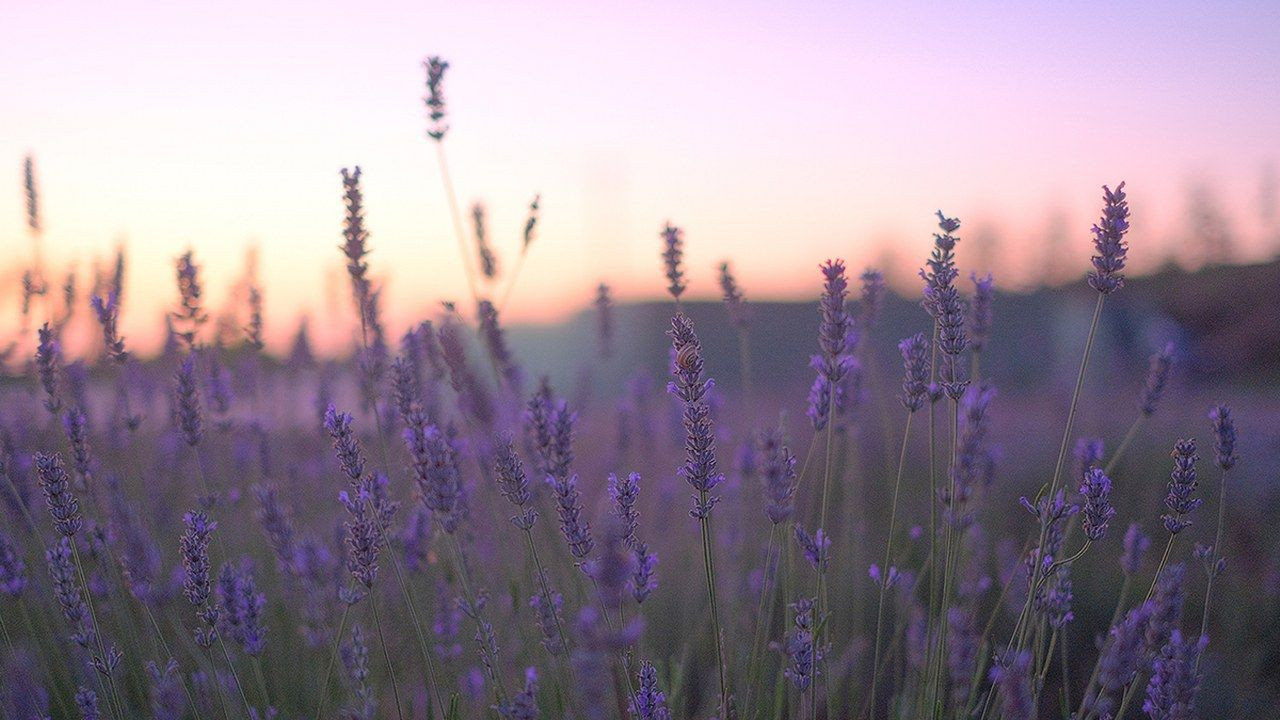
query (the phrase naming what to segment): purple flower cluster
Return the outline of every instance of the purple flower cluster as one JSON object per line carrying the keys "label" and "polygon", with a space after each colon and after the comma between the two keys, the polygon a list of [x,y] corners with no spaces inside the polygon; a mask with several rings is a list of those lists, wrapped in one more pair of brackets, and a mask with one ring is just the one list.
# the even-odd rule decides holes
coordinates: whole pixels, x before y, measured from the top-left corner
{"label": "purple flower cluster", "polygon": [[750,319],[750,312],[742,292],[732,272],[728,262],[722,262],[719,267],[719,281],[725,306],[729,316],[730,324],[740,331],[748,326]]}
{"label": "purple flower cluster", "polygon": [[843,260],[827,260],[820,268],[824,277],[824,290],[819,305],[821,319],[819,327],[819,346],[822,353],[812,356],[810,364],[818,372],[809,393],[808,415],[816,431],[822,430],[830,420],[833,407],[841,403],[840,395],[845,377],[857,365],[851,351],[857,342],[857,332],[846,309],[848,287]]}
{"label": "purple flower cluster", "polygon": [[642,660],[638,674],[639,686],[634,697],[627,708],[635,720],[671,720],[672,716],[666,704],[666,695],[659,689],[657,670],[650,660]]}
{"label": "purple flower cluster", "polygon": [[716,469],[715,439],[710,414],[708,392],[713,386],[713,380],[703,378],[703,362],[701,345],[694,331],[692,323],[683,313],[677,312],[672,319],[672,328],[669,334],[672,340],[675,359],[672,372],[675,379],[667,389],[684,403],[683,421],[686,432],[685,452],[685,464],[677,471],[698,493],[693,499],[692,517],[699,519],[707,518],[718,499],[710,492],[725,479]]}
{"label": "purple flower cluster", "polygon": [[902,404],[909,412],[913,413],[923,407],[929,395],[930,357],[929,343],[921,332],[899,341],[898,347],[902,356],[904,366],[903,393],[900,397]]}
{"label": "purple flower cluster", "polygon": [[427,93],[424,99],[430,123],[427,135],[438,142],[442,140],[450,127],[445,123],[446,111],[446,105],[443,93],[442,83],[444,75],[450,64],[437,56],[431,56],[422,63],[426,74],[426,85]]}
{"label": "purple flower cluster", "polygon": [[1150,357],[1148,373],[1141,397],[1139,406],[1143,415],[1149,417],[1155,413],[1157,404],[1163,393],[1172,367],[1174,347],[1173,343],[1167,343],[1163,348],[1155,353]]}
{"label": "purple flower cluster", "polygon": [[124,363],[128,356],[124,343],[124,339],[118,332],[119,304],[117,291],[111,290],[104,296],[95,295],[89,300],[102,329],[105,348],[108,355],[117,363]]}
{"label": "purple flower cluster", "polygon": [[78,501],[70,487],[70,481],[60,454],[47,455],[38,452],[35,457],[36,471],[46,499],[46,504],[58,533],[65,537],[73,537],[79,532],[83,525]]}
{"label": "purple flower cluster", "polygon": [[934,247],[926,268],[920,271],[920,276],[925,282],[922,305],[935,320],[938,349],[941,353],[940,377],[942,390],[953,400],[958,401],[967,385],[960,357],[970,343],[964,329],[964,304],[954,283],[958,273],[955,264],[954,249],[958,239],[953,233],[961,227],[959,220],[947,217],[938,211],[940,233],[934,233]]}
{"label": "purple flower cluster", "polygon": [[1114,191],[1103,185],[1104,206],[1101,218],[1093,227],[1095,254],[1091,260],[1093,268],[1088,275],[1088,284],[1099,292],[1105,295],[1123,287],[1124,281],[1123,271],[1128,248],[1125,237],[1129,227],[1129,211],[1124,188],[1125,182],[1121,182]]}
{"label": "purple flower cluster", "polygon": [[1152,672],[1143,709],[1152,720],[1188,720],[1195,717],[1194,706],[1201,677],[1197,669],[1197,660],[1207,643],[1207,637],[1193,638],[1184,638],[1180,630],[1174,629],[1168,642],[1152,662]]}
{"label": "purple flower cluster", "polygon": [[660,233],[663,241],[663,251],[662,255],[668,284],[668,292],[678,301],[681,295],[687,286],[682,268],[683,250],[683,230],[667,222]]}
{"label": "purple flower cluster", "polygon": [[1083,499],[1082,515],[1083,519],[1082,527],[1087,538],[1092,541],[1100,540],[1104,534],[1108,524],[1116,512],[1110,501],[1111,481],[1100,468],[1090,467],[1085,473],[1083,483],[1078,490]]}
{"label": "purple flower cluster", "polygon": [[1174,468],[1171,474],[1166,497],[1164,503],[1168,511],[1162,517],[1166,529],[1173,534],[1177,534],[1190,525],[1189,515],[1203,503],[1201,499],[1191,497],[1198,486],[1196,468],[1197,457],[1195,439],[1185,439],[1177,442],[1172,453],[1174,460]]}
{"label": "purple flower cluster", "polygon": [[758,464],[760,468],[766,504],[764,510],[765,514],[775,526],[791,518],[794,511],[796,484],[796,470],[797,460],[788,447],[783,444],[781,429],[770,429],[759,434],[757,440]]}
{"label": "purple flower cluster", "polygon": [[792,629],[788,631],[784,639],[783,648],[786,658],[784,674],[799,691],[805,691],[815,682],[820,670],[822,659],[825,653],[823,647],[815,641],[816,621],[816,600],[812,598],[804,598],[790,605],[794,617]]}
{"label": "purple flower cluster", "polygon": [[1225,472],[1233,468],[1237,461],[1237,456],[1235,450],[1237,439],[1235,424],[1229,406],[1219,404],[1210,410],[1209,416],[1215,440],[1214,450],[1215,456],[1215,463]]}
{"label": "purple flower cluster", "polygon": [[980,277],[974,272],[970,277],[975,288],[969,309],[969,336],[970,346],[975,353],[981,352],[985,347],[989,339],[993,323],[994,280],[991,274]]}
{"label": "purple flower cluster", "polygon": [[517,508],[518,514],[511,518],[511,522],[521,529],[528,530],[534,525],[538,516],[537,511],[531,506],[532,496],[528,480],[512,439],[508,434],[498,438],[494,466],[494,473],[503,496]]}
{"label": "purple flower cluster", "polygon": [[202,647],[209,648],[216,638],[219,608],[210,602],[212,594],[212,565],[209,555],[209,545],[217,523],[209,519],[204,511],[192,511],[184,515],[185,530],[180,541],[181,556],[184,570],[183,591],[189,603],[196,608],[198,617],[205,626],[195,632],[196,643]]}

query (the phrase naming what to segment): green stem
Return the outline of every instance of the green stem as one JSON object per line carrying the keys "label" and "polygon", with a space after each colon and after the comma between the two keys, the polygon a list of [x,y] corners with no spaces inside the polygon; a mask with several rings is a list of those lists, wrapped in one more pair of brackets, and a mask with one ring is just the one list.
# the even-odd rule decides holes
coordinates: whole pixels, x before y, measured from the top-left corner
{"label": "green stem", "polygon": [[[728,686],[722,641],[722,631],[719,618],[714,567],[714,556],[712,548],[712,533],[709,512],[700,517],[700,525],[704,564],[710,608],[719,690],[719,700],[718,717],[724,720],[728,717]],[[700,506],[707,507],[708,492],[700,491]]]}
{"label": "green stem", "polygon": [[346,604],[335,636],[326,669],[315,716],[317,720],[323,720],[325,707],[328,698],[333,669],[339,654],[341,640],[345,631],[348,617],[351,608],[351,604]]}
{"label": "green stem", "polygon": [[[1204,638],[1207,634],[1211,600],[1214,582],[1217,572],[1218,559],[1222,557],[1222,545],[1225,522],[1227,471],[1223,470],[1221,477],[1217,527],[1208,574],[1205,598],[1203,606],[1200,637]],[[1197,653],[1195,669],[1198,672],[1203,653]]]}
{"label": "green stem", "polygon": [[464,273],[472,299],[473,306],[477,304],[479,297],[464,228],[446,155],[442,141],[436,141],[436,147],[439,166],[455,233],[459,246]]}
{"label": "green stem", "polygon": [[1113,470],[1119,462],[1134,439],[1147,417],[1144,413],[1140,413],[1138,417],[1131,424],[1121,442],[1117,447],[1112,457],[1107,463],[1104,469],[1105,473],[1110,476]]}
{"label": "green stem", "polygon": [[880,673],[881,645],[885,600],[888,584],[893,541],[896,528],[896,521],[900,488],[903,476],[911,424],[914,412],[908,411],[898,463],[891,505],[891,512],[883,564],[881,568],[881,578],[878,603],[873,670],[870,699],[870,716],[875,717],[878,680]]}
{"label": "green stem", "polygon": [[374,620],[375,628],[379,638],[392,687],[397,716],[398,720],[403,720],[403,713],[398,684],[386,639],[383,630],[377,605],[376,598],[370,597],[369,603]]}

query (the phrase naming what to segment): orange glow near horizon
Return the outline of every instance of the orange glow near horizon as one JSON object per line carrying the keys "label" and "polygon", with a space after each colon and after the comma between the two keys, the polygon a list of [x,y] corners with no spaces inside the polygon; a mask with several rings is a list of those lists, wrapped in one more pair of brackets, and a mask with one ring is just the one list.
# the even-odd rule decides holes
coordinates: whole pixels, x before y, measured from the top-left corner
{"label": "orange glow near horizon", "polygon": [[435,52],[452,62],[445,83],[451,129],[445,144],[464,216],[471,201],[485,201],[491,240],[507,272],[515,263],[528,200],[542,193],[540,229],[506,313],[507,322],[549,322],[585,307],[602,279],[622,302],[662,295],[658,231],[667,218],[684,228],[692,297],[716,296],[715,267],[728,258],[750,299],[815,297],[818,261],[839,255],[855,269],[876,264],[904,284],[927,253],[935,208],[963,218],[962,269],[993,272],[1005,287],[1084,272],[1101,185],[1127,180],[1133,208],[1134,270],[1202,260],[1191,209],[1209,207],[1234,239],[1231,261],[1267,259],[1280,247],[1275,202],[1280,119],[1280,8],[1263,4],[1213,8],[1190,2],[1020,7],[985,2],[962,10],[906,5],[894,9],[829,2],[806,4],[559,3],[557,9],[483,2],[447,7],[394,1],[363,10],[344,3],[166,5],[135,1],[110,4],[50,2],[10,8],[0,35],[0,59],[14,71],[0,75],[0,179],[0,235],[11,249],[0,262],[0,339],[15,336],[21,273],[32,261],[21,188],[21,161],[30,152],[37,162],[47,278],[55,294],[69,268],[78,271],[85,338],[91,269],[124,245],[128,263],[123,332],[132,348],[147,353],[162,341],[161,314],[175,305],[174,258],[190,247],[201,265],[210,308],[223,307],[244,270],[246,250],[257,247],[270,350],[282,352],[305,314],[320,350],[350,341],[352,314],[339,246],[342,212],[339,167],[362,165],[373,276],[385,285],[385,313],[393,331],[434,312],[443,298],[469,304],[434,148],[425,135],[421,56]]}

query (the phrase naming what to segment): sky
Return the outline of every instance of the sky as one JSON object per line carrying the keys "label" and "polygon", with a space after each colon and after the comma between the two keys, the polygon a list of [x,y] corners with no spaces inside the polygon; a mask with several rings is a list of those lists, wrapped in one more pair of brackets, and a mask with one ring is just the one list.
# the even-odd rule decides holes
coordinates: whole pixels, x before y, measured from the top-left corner
{"label": "sky", "polygon": [[623,301],[661,296],[659,229],[668,220],[684,228],[692,296],[713,297],[717,263],[729,259],[749,299],[815,298],[820,260],[843,256],[854,269],[879,264],[904,287],[927,253],[937,208],[962,219],[961,264],[1014,287],[1051,273],[1083,274],[1103,185],[1126,181],[1133,207],[1132,260],[1135,270],[1203,259],[1192,238],[1191,207],[1210,207],[1235,239],[1231,260],[1254,261],[1274,255],[1276,165],[1280,160],[1280,4],[1273,2],[1006,3],[671,2],[615,3],[370,2],[72,3],[11,3],[0,33],[0,237],[11,250],[0,257],[0,338],[17,330],[18,279],[32,256],[22,195],[22,159],[35,156],[44,229],[41,243],[49,276],[87,270],[123,244],[128,258],[124,334],[138,350],[159,344],[161,313],[175,304],[174,259],[193,249],[213,306],[226,302],[255,247],[272,349],[286,346],[301,314],[308,315],[322,346],[349,341],[351,317],[341,255],[341,167],[362,166],[372,274],[383,286],[392,329],[432,312],[444,298],[470,304],[434,145],[425,135],[422,58],[438,54],[452,63],[444,81],[451,129],[443,145],[462,206],[484,201],[493,245],[506,272],[515,264],[527,203],[542,194],[541,227],[504,314],[510,322],[553,322],[587,305],[601,280]]}

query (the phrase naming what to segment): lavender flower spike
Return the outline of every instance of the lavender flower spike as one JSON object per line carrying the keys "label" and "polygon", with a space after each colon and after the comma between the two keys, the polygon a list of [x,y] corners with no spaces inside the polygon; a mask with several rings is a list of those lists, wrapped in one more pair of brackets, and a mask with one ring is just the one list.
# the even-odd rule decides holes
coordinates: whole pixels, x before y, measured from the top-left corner
{"label": "lavender flower spike", "polygon": [[819,345],[821,353],[812,357],[810,364],[817,372],[809,397],[808,415],[816,432],[822,430],[830,419],[833,404],[839,405],[838,395],[846,374],[854,368],[855,360],[849,351],[857,342],[855,329],[845,307],[848,287],[843,260],[827,260],[820,268],[824,277],[824,291],[819,304],[821,319],[819,329]]}
{"label": "lavender flower spike", "polygon": [[1203,500],[1191,497],[1198,485],[1195,465],[1198,458],[1195,441],[1191,439],[1177,441],[1173,450],[1174,466],[1168,485],[1168,492],[1164,502],[1168,512],[1161,516],[1166,528],[1171,534],[1177,534],[1191,524],[1187,516],[1202,504]]}
{"label": "lavender flower spike", "polygon": [[796,471],[797,459],[783,443],[781,430],[771,429],[760,434],[757,440],[757,447],[766,500],[765,514],[774,525],[784,522],[793,515],[796,487]]}
{"label": "lavender flower spike", "polygon": [[969,334],[970,344],[974,352],[981,352],[989,339],[993,322],[993,312],[992,308],[994,292],[994,281],[992,275],[988,273],[984,278],[971,273],[971,280],[974,286],[974,292],[970,306],[970,317]]}
{"label": "lavender flower spike", "polygon": [[954,248],[959,239],[953,233],[961,227],[959,220],[947,217],[938,211],[940,233],[934,235],[935,246],[925,268],[919,272],[925,283],[922,305],[934,319],[937,329],[937,345],[942,354],[940,370],[941,388],[952,399],[958,401],[967,385],[959,358],[970,343],[964,329],[964,313],[963,302],[954,284],[958,271],[955,266]]}
{"label": "lavender flower spike", "polygon": [[683,257],[683,231],[668,222],[664,226],[661,232],[664,248],[662,255],[668,281],[668,291],[678,301],[681,295],[687,286],[681,265]]}
{"label": "lavender flower spike", "polygon": [[364,459],[352,426],[353,419],[350,413],[339,413],[331,403],[324,413],[324,427],[331,438],[342,470],[352,483],[358,482],[364,473]]}
{"label": "lavender flower spike", "polygon": [[528,479],[511,437],[505,434],[498,437],[494,471],[502,495],[518,509],[520,514],[511,518],[511,522],[521,529],[530,530],[538,516],[536,510],[530,505],[532,498]]}
{"label": "lavender flower spike", "polygon": [[1207,637],[1202,636],[1198,639],[1184,638],[1180,630],[1174,629],[1168,643],[1162,648],[1152,664],[1152,675],[1147,688],[1147,696],[1142,708],[1152,720],[1189,720],[1195,716],[1194,707],[1201,677],[1197,670],[1197,659],[1207,643]]}
{"label": "lavender flower spike", "polygon": [[1121,559],[1121,565],[1126,575],[1135,576],[1141,568],[1142,560],[1151,543],[1150,537],[1145,534],[1137,522],[1132,522],[1127,530],[1123,542],[1123,551]]}
{"label": "lavender flower spike", "polygon": [[198,386],[195,376],[194,353],[188,353],[181,365],[176,378],[176,392],[178,412],[178,425],[187,444],[193,447],[199,444],[203,432],[201,407]]}
{"label": "lavender flower spike", "polygon": [[102,328],[105,348],[108,355],[117,363],[124,363],[128,356],[124,343],[124,338],[120,336],[117,327],[119,312],[118,294],[115,290],[111,290],[104,296],[95,296],[90,299],[91,306],[95,313]]}
{"label": "lavender flower spike", "polygon": [[443,93],[442,82],[445,73],[450,64],[437,56],[431,56],[422,63],[426,73],[427,96],[423,99],[427,109],[430,123],[427,135],[438,142],[442,140],[450,126],[445,122],[446,114],[446,106]]}
{"label": "lavender flower spike", "polygon": [[61,408],[61,402],[58,390],[58,376],[61,364],[61,350],[59,341],[47,322],[38,331],[38,342],[35,360],[37,375],[46,394],[44,405],[49,412],[56,414]]}
{"label": "lavender flower spike", "polygon": [[643,660],[640,665],[639,676],[639,687],[628,709],[633,720],[671,720],[672,715],[666,704],[666,695],[659,689],[657,671],[651,660]]}
{"label": "lavender flower spike", "polygon": [[862,286],[859,307],[858,326],[864,332],[873,328],[879,318],[883,305],[885,289],[885,281],[882,271],[873,268],[869,268],[861,274]]}
{"label": "lavender flower spike", "polygon": [[818,528],[811,537],[798,522],[794,526],[795,536],[805,557],[818,573],[823,574],[827,571],[830,559],[830,549],[831,541],[822,528]]}
{"label": "lavender flower spike", "polygon": [[1092,229],[1096,254],[1092,258],[1093,269],[1088,274],[1088,284],[1099,292],[1105,295],[1123,287],[1124,281],[1123,271],[1128,247],[1124,237],[1129,228],[1129,211],[1124,188],[1125,182],[1121,182],[1114,191],[1103,185],[1104,205],[1102,217]]}
{"label": "lavender flower spike", "polygon": [[28,582],[26,571],[26,565],[15,546],[4,532],[0,530],[0,595],[15,598],[19,597],[27,586]]}
{"label": "lavender flower spike", "polygon": [[204,648],[210,647],[216,638],[220,609],[210,602],[212,591],[212,567],[208,550],[212,535],[217,526],[202,510],[184,514],[186,530],[180,540],[181,557],[184,569],[183,591],[187,599],[197,610],[197,616],[205,626],[195,632],[195,638],[198,645]]}
{"label": "lavender flower spike", "polygon": [[1143,415],[1149,417],[1155,413],[1157,404],[1163,394],[1173,362],[1174,343],[1167,343],[1162,349],[1151,356],[1149,365],[1149,369],[1139,406]]}
{"label": "lavender flower spike", "polygon": [[1116,512],[1110,503],[1111,481],[1100,468],[1092,467],[1085,472],[1083,483],[1078,490],[1084,499],[1082,511],[1084,533],[1089,540],[1094,541],[1101,539],[1109,522]]}
{"label": "lavender flower spike", "polygon": [[613,356],[614,348],[614,319],[613,304],[609,287],[606,283],[602,282],[598,284],[594,303],[597,309],[599,352],[602,359],[608,359]]}
{"label": "lavender flower spike", "polygon": [[47,455],[42,453],[36,453],[35,460],[37,474],[45,495],[46,503],[55,527],[59,534],[65,537],[73,537],[80,531],[82,524],[78,501],[70,487],[70,481],[60,454]]}
{"label": "lavender flower spike", "polygon": [[719,267],[719,279],[724,303],[729,316],[730,322],[737,330],[742,331],[747,327],[750,319],[749,310],[742,292],[733,274],[729,262],[722,262]]}
{"label": "lavender flower spike", "polygon": [[552,486],[555,498],[562,531],[568,543],[571,555],[578,560],[584,560],[595,546],[590,531],[590,524],[583,516],[584,511],[579,494],[576,488],[578,478],[576,474],[566,479],[555,478]]}
{"label": "lavender flower spike", "polygon": [[707,518],[718,499],[710,493],[725,477],[716,471],[715,438],[706,394],[714,382],[703,377],[703,361],[701,347],[690,320],[680,311],[672,319],[671,336],[675,353],[673,373],[675,379],[667,389],[685,403],[683,418],[686,433],[686,461],[677,472],[699,493],[694,498],[693,518]]}
{"label": "lavender flower spike", "polygon": [[98,698],[95,692],[82,686],[78,690],[75,696],[75,702],[82,720],[100,720],[101,716],[99,709]]}
{"label": "lavender flower spike", "polygon": [[922,332],[901,340],[898,346],[902,356],[904,365],[903,393],[900,397],[901,402],[908,411],[913,413],[923,407],[929,395],[929,381],[930,369],[929,344]]}
{"label": "lavender flower spike", "polygon": [[623,478],[611,473],[608,477],[608,493],[614,504],[614,513],[621,525],[622,537],[627,546],[634,549],[637,543],[636,530],[638,525],[639,513],[636,506],[638,501],[640,488],[639,483],[641,478],[640,474],[634,472]]}
{"label": "lavender flower spike", "polygon": [[1222,471],[1228,471],[1233,468],[1237,461],[1235,450],[1237,438],[1235,425],[1229,406],[1218,404],[1210,411],[1209,416],[1215,438],[1215,462]]}

